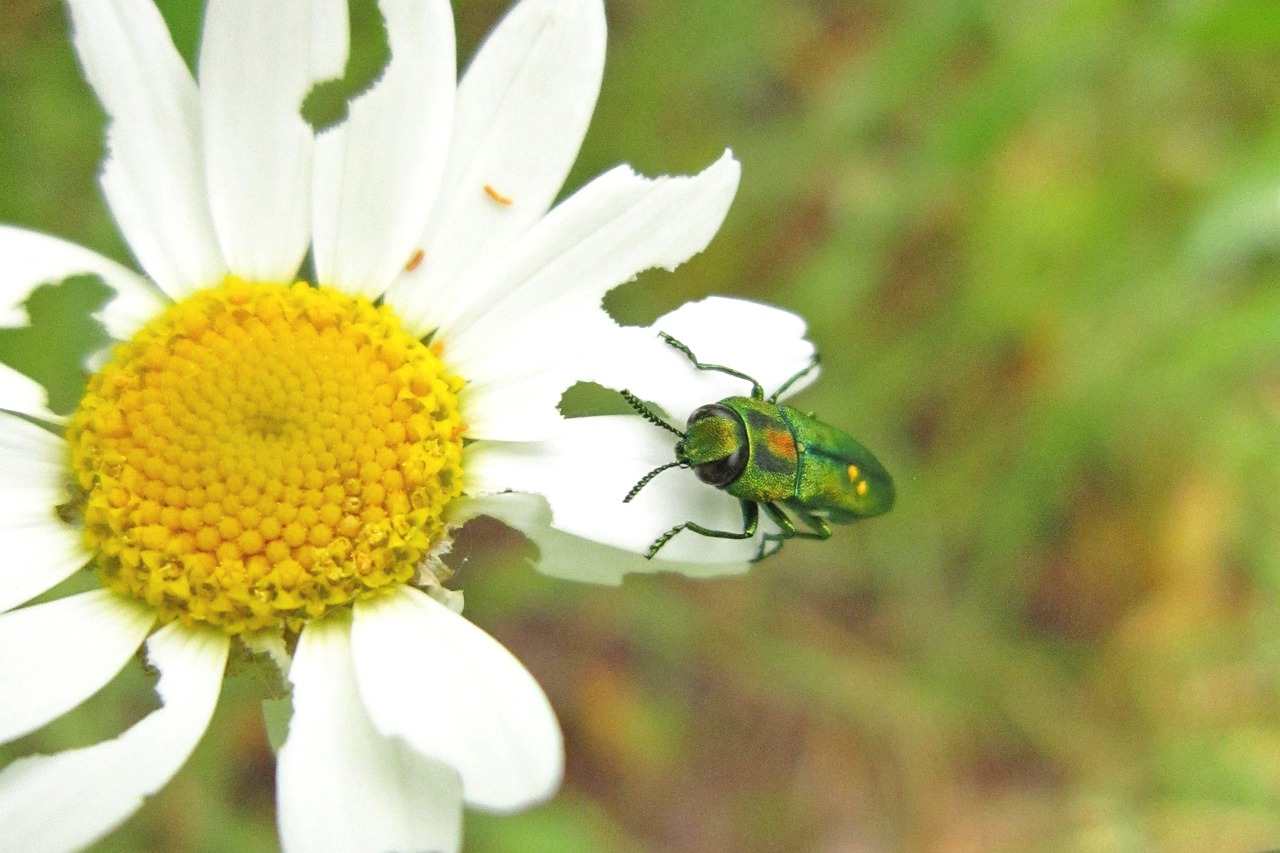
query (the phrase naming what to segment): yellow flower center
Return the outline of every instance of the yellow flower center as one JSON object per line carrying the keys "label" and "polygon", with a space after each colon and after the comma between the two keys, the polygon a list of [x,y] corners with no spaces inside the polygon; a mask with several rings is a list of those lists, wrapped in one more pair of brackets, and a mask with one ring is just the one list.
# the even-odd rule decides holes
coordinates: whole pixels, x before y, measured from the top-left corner
{"label": "yellow flower center", "polygon": [[80,489],[85,535],[105,586],[156,606],[162,618],[214,624],[233,634],[277,626],[296,631],[307,620],[382,588],[411,581],[446,535],[443,511],[462,490],[462,424],[457,397],[462,381],[448,373],[433,350],[404,332],[390,309],[322,287],[251,284],[233,278],[174,305],[115,351],[112,362],[91,378],[84,398],[68,429],[72,463]]}

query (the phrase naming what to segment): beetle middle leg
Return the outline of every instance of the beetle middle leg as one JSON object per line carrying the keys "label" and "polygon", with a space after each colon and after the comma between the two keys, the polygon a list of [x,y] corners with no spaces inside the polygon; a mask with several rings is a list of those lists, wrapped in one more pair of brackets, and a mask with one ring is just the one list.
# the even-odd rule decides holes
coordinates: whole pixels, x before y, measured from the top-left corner
{"label": "beetle middle leg", "polygon": [[682,530],[688,530],[708,537],[739,540],[752,538],[758,529],[759,507],[755,502],[740,501],[743,519],[743,530],[739,532],[714,530],[690,521],[676,526],[657,538],[650,547],[646,555],[646,559],[652,559],[665,544]]}
{"label": "beetle middle leg", "polygon": [[819,366],[820,360],[819,354],[815,351],[813,358],[809,364],[786,380],[766,401],[770,404],[775,404],[782,394],[786,391],[797,381]]}
{"label": "beetle middle leg", "polygon": [[[762,538],[761,547],[754,561],[758,561],[764,557],[777,553],[783,543],[793,538],[824,540],[831,537],[832,531],[826,520],[814,514],[792,508],[810,529],[806,530],[798,529],[790,517],[775,502],[762,503],[765,513],[781,528],[779,533],[766,533]],[[767,547],[770,542],[779,542],[778,548],[766,554]]]}

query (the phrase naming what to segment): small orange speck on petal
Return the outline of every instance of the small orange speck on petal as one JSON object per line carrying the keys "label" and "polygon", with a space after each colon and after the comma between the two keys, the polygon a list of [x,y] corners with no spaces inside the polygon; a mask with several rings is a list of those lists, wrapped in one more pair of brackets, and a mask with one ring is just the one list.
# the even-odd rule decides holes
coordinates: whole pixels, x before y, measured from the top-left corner
{"label": "small orange speck on petal", "polygon": [[491,199],[499,204],[506,206],[510,206],[514,203],[514,199],[502,194],[490,184],[485,184],[483,188],[485,192]]}

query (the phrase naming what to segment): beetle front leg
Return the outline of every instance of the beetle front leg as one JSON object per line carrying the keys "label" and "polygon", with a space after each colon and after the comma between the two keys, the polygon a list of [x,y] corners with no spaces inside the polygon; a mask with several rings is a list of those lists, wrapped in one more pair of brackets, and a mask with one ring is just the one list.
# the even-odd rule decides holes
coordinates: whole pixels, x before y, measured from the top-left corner
{"label": "beetle front leg", "polygon": [[744,500],[740,502],[742,511],[744,528],[741,532],[723,531],[715,530],[704,527],[692,521],[680,524],[658,537],[650,547],[646,555],[646,559],[652,559],[661,548],[671,539],[680,532],[686,529],[704,536],[718,538],[739,540],[752,538],[758,529],[759,513],[759,508],[756,503]]}
{"label": "beetle front leg", "polygon": [[745,380],[753,385],[751,395],[753,399],[763,400],[763,388],[757,380],[737,370],[721,365],[700,362],[688,346],[663,331],[658,333],[660,337],[671,346],[684,354],[690,361],[696,369],[703,371],[716,371]]}

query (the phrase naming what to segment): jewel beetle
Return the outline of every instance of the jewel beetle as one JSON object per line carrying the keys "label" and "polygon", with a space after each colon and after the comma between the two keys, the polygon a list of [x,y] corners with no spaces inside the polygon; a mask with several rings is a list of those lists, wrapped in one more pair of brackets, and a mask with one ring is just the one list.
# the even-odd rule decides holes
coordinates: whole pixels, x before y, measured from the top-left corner
{"label": "jewel beetle", "polygon": [[[733,396],[699,407],[689,417],[683,432],[665,421],[630,391],[620,391],[627,403],[646,420],[677,435],[674,460],[647,473],[623,499],[628,503],[658,474],[672,468],[692,468],[698,479],[739,499],[743,521],[742,531],[713,530],[691,520],[676,526],[654,539],[645,557],[652,559],[668,541],[685,529],[711,538],[750,539],[757,533],[761,508],[781,531],[764,535],[756,560],[763,557],[770,542],[782,543],[792,538],[828,539],[832,534],[830,523],[845,524],[888,512],[896,501],[892,476],[868,449],[848,435],[802,411],[776,401],[788,388],[819,365],[819,357],[788,379],[767,399],[759,381],[730,367],[700,362],[689,347],[664,332],[658,333],[665,342],[685,355],[697,370],[721,372],[751,383],[750,396]],[[807,527],[800,530],[787,511]]]}

